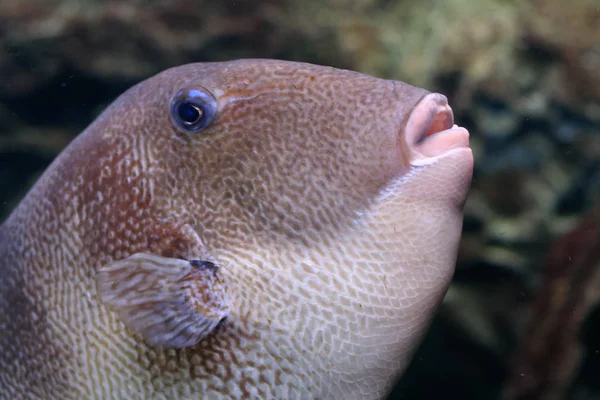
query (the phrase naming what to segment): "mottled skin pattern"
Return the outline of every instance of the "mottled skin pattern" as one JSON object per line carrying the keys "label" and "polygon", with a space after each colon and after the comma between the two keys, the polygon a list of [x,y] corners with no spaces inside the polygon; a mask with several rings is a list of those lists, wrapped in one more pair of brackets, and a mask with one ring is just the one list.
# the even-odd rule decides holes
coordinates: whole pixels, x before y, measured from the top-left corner
{"label": "mottled skin pattern", "polygon": [[[455,150],[432,162],[420,166],[410,165],[414,152],[402,134],[411,110],[429,92],[405,84],[320,66],[264,60],[245,60],[227,63],[193,64],[170,69],[136,86],[120,97],[57,158],[0,229],[0,397],[10,399],[38,398],[69,399],[156,399],[179,398],[375,399],[384,396],[404,370],[452,276],[462,221],[462,208],[471,177],[473,159],[469,148]],[[229,286],[230,316],[207,338],[194,347],[176,350],[150,347],[123,326],[114,313],[97,300],[94,278],[98,268],[139,252],[188,259],[213,256]],[[208,130],[188,135],[174,128],[169,116],[169,103],[175,91],[200,84],[215,94],[219,104],[218,116]]]}

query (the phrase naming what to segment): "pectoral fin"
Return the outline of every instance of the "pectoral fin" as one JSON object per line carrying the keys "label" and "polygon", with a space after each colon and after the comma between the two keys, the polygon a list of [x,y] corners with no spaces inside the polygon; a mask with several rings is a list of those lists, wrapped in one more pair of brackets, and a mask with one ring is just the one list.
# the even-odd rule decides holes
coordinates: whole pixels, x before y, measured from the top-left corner
{"label": "pectoral fin", "polygon": [[210,262],[194,260],[189,261],[143,253],[137,253],[125,259],[106,266],[99,269],[96,280],[98,293],[102,302],[112,309],[132,332],[139,334],[151,345],[178,348],[193,346],[212,332],[221,320],[227,316],[229,311],[226,293],[226,285],[219,272],[219,268]]}

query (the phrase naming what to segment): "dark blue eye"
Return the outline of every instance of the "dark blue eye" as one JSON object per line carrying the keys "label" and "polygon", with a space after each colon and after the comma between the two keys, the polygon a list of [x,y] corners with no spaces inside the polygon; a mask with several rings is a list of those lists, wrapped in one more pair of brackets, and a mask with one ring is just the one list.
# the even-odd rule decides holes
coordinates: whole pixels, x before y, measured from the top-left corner
{"label": "dark blue eye", "polygon": [[202,117],[203,113],[202,109],[192,103],[184,102],[179,105],[177,110],[179,118],[181,121],[187,124],[192,124],[197,122]]}
{"label": "dark blue eye", "polygon": [[217,103],[215,98],[206,90],[202,88],[196,88],[192,89],[185,89],[180,91],[176,94],[171,102],[171,117],[176,127],[186,132],[194,133],[207,128],[214,119],[217,111]]}

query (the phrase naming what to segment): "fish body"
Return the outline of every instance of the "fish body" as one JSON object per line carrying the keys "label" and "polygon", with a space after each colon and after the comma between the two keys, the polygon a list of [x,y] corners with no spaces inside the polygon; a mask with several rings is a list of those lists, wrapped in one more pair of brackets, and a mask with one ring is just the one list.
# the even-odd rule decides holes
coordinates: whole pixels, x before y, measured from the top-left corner
{"label": "fish body", "polygon": [[190,64],[169,69],[139,84],[119,97],[57,157],[0,228],[0,398],[15,399],[170,399],[174,398],[373,399],[385,396],[406,367],[452,277],[462,223],[462,210],[471,178],[473,159],[466,130],[455,125],[445,97],[407,84],[322,66],[272,60],[240,60],[231,62]]}

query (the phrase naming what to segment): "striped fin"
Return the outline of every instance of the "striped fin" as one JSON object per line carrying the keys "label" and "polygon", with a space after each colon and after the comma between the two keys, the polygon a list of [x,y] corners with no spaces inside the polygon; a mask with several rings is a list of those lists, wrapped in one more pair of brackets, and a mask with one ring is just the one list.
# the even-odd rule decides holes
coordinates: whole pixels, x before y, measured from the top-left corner
{"label": "striped fin", "polygon": [[133,332],[141,335],[150,345],[177,348],[193,346],[212,332],[221,320],[227,316],[229,311],[227,300],[225,283],[219,272],[219,268],[210,262],[194,260],[190,261],[141,253],[137,253],[125,259],[106,266],[99,269],[96,279],[98,294],[102,302],[115,312],[126,326]]}

